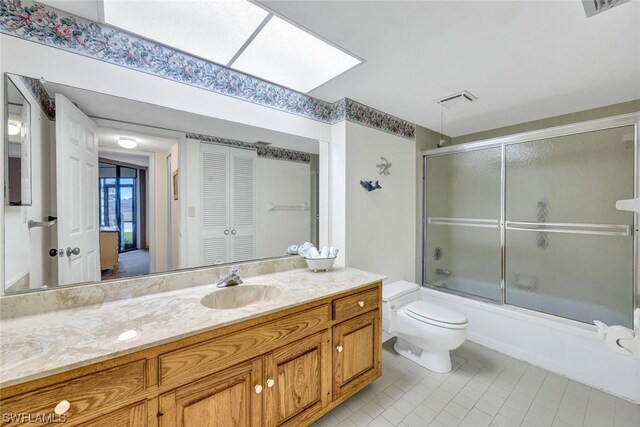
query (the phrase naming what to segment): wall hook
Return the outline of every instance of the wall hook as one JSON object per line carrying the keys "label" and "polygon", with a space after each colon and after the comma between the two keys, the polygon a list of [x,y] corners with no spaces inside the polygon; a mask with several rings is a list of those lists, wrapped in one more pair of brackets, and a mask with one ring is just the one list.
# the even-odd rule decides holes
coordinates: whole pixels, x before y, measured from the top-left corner
{"label": "wall hook", "polygon": [[364,189],[365,187],[365,189],[370,192],[376,190],[376,189],[380,189],[382,188],[379,183],[379,181],[376,181],[374,185],[372,182],[373,181],[360,181],[360,183]]}
{"label": "wall hook", "polygon": [[379,168],[378,173],[381,175],[390,175],[390,171],[389,170],[392,165],[385,157],[381,157],[381,163],[375,165]]}

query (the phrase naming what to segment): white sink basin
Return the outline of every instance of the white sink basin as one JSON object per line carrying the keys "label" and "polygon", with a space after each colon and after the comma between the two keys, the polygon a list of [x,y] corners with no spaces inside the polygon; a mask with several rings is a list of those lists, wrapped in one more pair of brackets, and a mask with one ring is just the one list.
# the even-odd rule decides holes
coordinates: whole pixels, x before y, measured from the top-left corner
{"label": "white sink basin", "polygon": [[258,303],[270,301],[280,296],[282,292],[279,288],[269,285],[237,285],[230,287],[221,289],[204,296],[201,300],[201,304],[206,307],[213,309],[226,310],[239,308]]}

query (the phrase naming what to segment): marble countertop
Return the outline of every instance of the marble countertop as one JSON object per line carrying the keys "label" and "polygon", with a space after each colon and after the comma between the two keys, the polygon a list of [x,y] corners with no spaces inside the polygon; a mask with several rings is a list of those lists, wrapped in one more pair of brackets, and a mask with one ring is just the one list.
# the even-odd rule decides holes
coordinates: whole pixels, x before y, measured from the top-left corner
{"label": "marble countertop", "polygon": [[[49,312],[0,321],[0,387],[6,387],[88,365],[204,332],[361,287],[382,280],[383,276],[351,268],[336,267],[333,271],[316,273],[303,269],[298,269],[246,278],[241,286],[267,284],[282,289],[282,296],[273,300],[231,310],[217,310],[204,307],[200,302],[202,297],[219,289],[212,284]],[[124,331],[136,330],[137,334],[134,338],[124,341],[117,339]]]}

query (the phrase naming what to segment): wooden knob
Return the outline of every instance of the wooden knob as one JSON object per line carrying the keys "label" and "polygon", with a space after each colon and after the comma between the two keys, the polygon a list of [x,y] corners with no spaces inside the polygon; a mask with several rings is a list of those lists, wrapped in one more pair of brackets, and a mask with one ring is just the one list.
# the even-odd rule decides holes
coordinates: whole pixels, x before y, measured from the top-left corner
{"label": "wooden knob", "polygon": [[270,388],[274,386],[275,382],[273,379],[268,379],[267,382],[267,386]]}
{"label": "wooden knob", "polygon": [[360,300],[357,304],[361,307],[364,307],[365,304],[364,301]]}
{"label": "wooden knob", "polygon": [[261,393],[263,389],[262,385],[257,385],[256,384],[255,389],[256,394],[260,394]]}
{"label": "wooden knob", "polygon": [[337,352],[340,353],[343,351],[343,346],[339,345],[336,348]]}

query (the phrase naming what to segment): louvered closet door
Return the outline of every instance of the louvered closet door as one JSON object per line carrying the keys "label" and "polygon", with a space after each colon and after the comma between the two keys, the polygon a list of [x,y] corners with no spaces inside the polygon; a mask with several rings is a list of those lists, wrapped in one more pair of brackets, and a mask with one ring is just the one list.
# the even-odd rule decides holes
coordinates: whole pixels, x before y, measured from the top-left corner
{"label": "louvered closet door", "polygon": [[201,143],[201,158],[200,165],[202,210],[201,214],[202,222],[201,245],[202,265],[220,264],[233,261],[229,258],[229,237],[230,233],[229,196],[230,179],[229,168],[229,148],[205,143]]}
{"label": "louvered closet door", "polygon": [[231,182],[231,192],[230,196],[231,210],[231,258],[232,262],[255,259],[256,235],[256,214],[255,174],[257,154],[255,151],[230,148]]}

